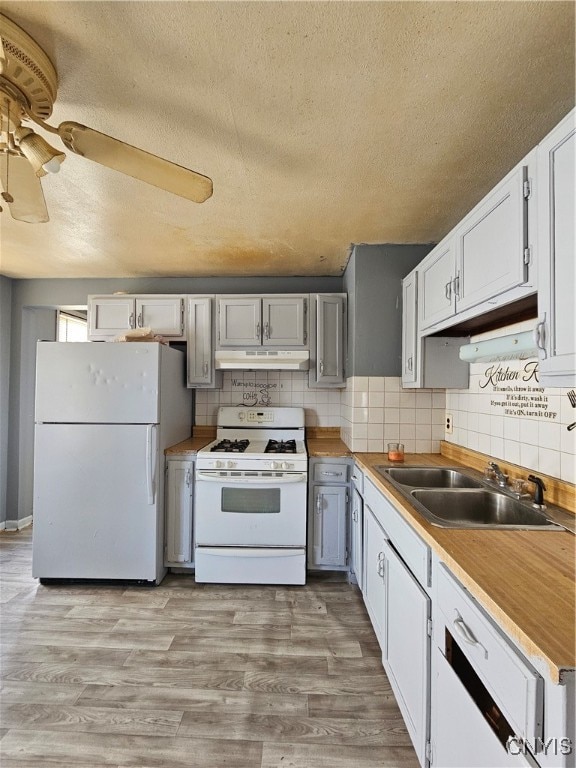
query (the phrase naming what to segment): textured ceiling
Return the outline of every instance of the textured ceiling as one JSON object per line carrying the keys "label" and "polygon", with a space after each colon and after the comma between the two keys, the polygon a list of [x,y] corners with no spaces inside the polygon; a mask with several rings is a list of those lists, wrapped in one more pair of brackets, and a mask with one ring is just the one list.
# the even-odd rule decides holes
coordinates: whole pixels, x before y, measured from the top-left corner
{"label": "textured ceiling", "polygon": [[51,122],[78,121],[212,177],[214,197],[198,206],[69,153],[60,174],[42,179],[51,222],[31,226],[1,214],[0,273],[15,277],[98,277],[226,275],[337,275],[343,271],[351,242],[437,242],[574,104],[574,2],[53,2],[1,2],[1,11],[31,34],[51,58],[59,73],[59,92]]}

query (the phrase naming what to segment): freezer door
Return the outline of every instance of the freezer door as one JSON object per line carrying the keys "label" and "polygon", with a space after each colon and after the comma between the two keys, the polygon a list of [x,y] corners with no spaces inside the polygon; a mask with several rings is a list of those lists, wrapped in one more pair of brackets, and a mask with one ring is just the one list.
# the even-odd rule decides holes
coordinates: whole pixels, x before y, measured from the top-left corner
{"label": "freezer door", "polygon": [[157,579],[157,567],[162,554],[162,510],[158,455],[155,425],[66,425],[45,424],[36,426],[35,443],[33,554],[33,576],[41,578],[130,579],[153,581]]}
{"label": "freezer door", "polygon": [[159,370],[160,345],[156,343],[111,343],[97,342],[75,343],[39,342],[37,349],[35,422],[83,423],[155,423],[159,421]]}

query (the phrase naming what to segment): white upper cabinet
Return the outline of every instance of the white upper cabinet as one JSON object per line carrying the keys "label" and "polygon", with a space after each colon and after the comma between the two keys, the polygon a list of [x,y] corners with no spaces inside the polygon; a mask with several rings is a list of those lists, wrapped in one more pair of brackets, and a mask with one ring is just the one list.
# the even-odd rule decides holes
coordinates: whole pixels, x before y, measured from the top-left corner
{"label": "white upper cabinet", "polygon": [[417,363],[416,359],[417,345],[417,281],[418,275],[417,270],[413,270],[402,282],[403,298],[402,347],[402,385],[415,384],[417,377]]}
{"label": "white upper cabinet", "polygon": [[301,346],[305,344],[306,336],[306,302],[303,296],[288,296],[286,297],[271,297],[262,299],[262,341],[263,345],[284,347],[291,346]]}
{"label": "white upper cabinet", "polygon": [[420,328],[427,328],[452,316],[455,312],[455,298],[453,290],[453,284],[455,272],[455,259],[454,238],[450,235],[431,251],[419,266],[419,286]]}
{"label": "white upper cabinet", "polygon": [[116,297],[88,297],[88,334],[90,338],[113,337],[127,330],[135,328],[135,303],[133,297],[124,296]]}
{"label": "white upper cabinet", "polygon": [[88,320],[89,328],[88,335],[91,340],[102,340],[111,339],[131,329],[149,327],[154,333],[175,339],[184,337],[184,305],[182,296],[135,296],[120,295],[116,296],[88,296]]}
{"label": "white upper cabinet", "polygon": [[218,298],[218,315],[219,345],[223,347],[239,347],[268,346],[280,348],[306,346],[306,296],[273,296],[261,298],[252,296],[238,297],[227,296]]}
{"label": "white upper cabinet", "polygon": [[418,266],[419,331],[433,333],[535,292],[535,284],[529,281],[532,256],[531,234],[533,230],[528,221],[532,183],[535,172],[535,153],[533,152],[503,179]]}
{"label": "white upper cabinet", "polygon": [[237,346],[241,347],[261,345],[261,299],[254,297],[230,298],[218,298],[219,343],[223,346]]}
{"label": "white upper cabinet", "polygon": [[525,241],[525,231],[527,227],[527,199],[523,182],[528,182],[528,166],[519,166],[510,174],[461,222],[456,231],[456,256],[457,266],[453,285],[456,301],[456,311],[461,312],[521,284],[526,280],[528,254],[524,252],[528,245]]}
{"label": "white upper cabinet", "polygon": [[576,208],[575,191],[575,112],[572,111],[546,138],[537,148],[538,172],[538,315],[538,344],[540,348],[540,382],[545,386],[576,387],[576,353],[574,292],[576,283],[575,262],[575,212]]}
{"label": "white upper cabinet", "polygon": [[311,296],[312,312],[315,320],[311,324],[311,358],[308,387],[345,387],[345,338],[346,294],[316,294]]}
{"label": "white upper cabinet", "polygon": [[214,368],[213,339],[213,325],[212,314],[213,298],[208,296],[188,296],[187,301],[187,386],[195,388],[200,387],[214,388],[220,384]]}

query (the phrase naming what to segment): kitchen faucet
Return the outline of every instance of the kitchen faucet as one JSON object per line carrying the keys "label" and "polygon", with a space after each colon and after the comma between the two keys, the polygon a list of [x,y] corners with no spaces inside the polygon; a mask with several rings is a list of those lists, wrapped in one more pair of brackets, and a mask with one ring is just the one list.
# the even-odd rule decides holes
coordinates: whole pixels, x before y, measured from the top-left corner
{"label": "kitchen faucet", "polygon": [[497,484],[502,487],[506,487],[508,483],[508,475],[502,472],[498,465],[494,462],[489,462],[488,466],[491,468],[494,474]]}
{"label": "kitchen faucet", "polygon": [[547,489],[542,479],[534,475],[530,474],[527,479],[529,481],[535,484],[536,488],[535,489],[533,506],[539,509],[545,509],[546,507],[544,503],[544,497],[543,492]]}

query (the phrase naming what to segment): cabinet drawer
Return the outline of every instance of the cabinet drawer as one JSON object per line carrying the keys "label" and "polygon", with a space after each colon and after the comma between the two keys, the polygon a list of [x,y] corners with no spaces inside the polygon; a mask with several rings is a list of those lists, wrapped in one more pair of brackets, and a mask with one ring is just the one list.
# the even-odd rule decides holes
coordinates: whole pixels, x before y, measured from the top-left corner
{"label": "cabinet drawer", "polygon": [[457,583],[444,566],[437,568],[436,594],[439,611],[438,621],[434,622],[434,638],[439,647],[443,649],[445,642],[445,627],[450,632],[460,648],[492,695],[518,736],[533,742],[542,736],[543,706],[543,680],[494,625],[463,587]]}
{"label": "cabinet drawer", "polygon": [[364,493],[365,501],[371,508],[378,521],[385,531],[393,545],[415,577],[424,586],[428,586],[428,581],[430,558],[430,549],[412,529],[390,502],[389,502],[367,477],[364,484]]}
{"label": "cabinet drawer", "polygon": [[313,471],[313,479],[315,482],[330,483],[348,483],[348,476],[349,466],[344,463],[323,463],[315,463]]}

